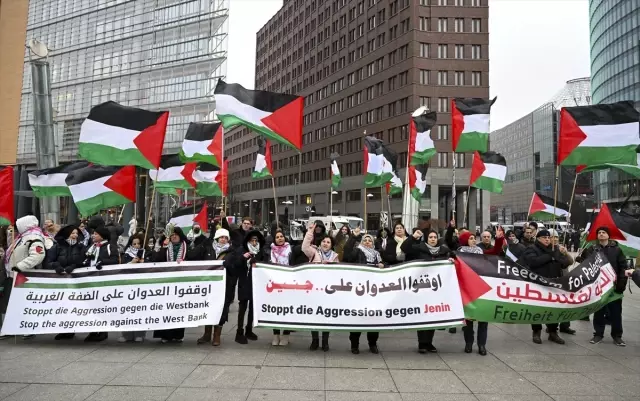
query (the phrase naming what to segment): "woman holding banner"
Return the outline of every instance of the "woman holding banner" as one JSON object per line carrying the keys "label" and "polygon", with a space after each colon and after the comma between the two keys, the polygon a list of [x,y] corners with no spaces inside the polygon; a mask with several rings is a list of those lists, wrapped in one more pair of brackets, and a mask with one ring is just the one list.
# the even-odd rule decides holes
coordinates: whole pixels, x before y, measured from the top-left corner
{"label": "woman holding banner", "polygon": [[[258,337],[252,330],[254,311],[252,288],[252,270],[257,262],[262,262],[266,259],[263,250],[265,243],[265,239],[262,233],[257,230],[251,230],[245,236],[240,248],[237,251],[240,255],[234,263],[234,273],[238,278],[238,295],[239,305],[237,331],[235,341],[240,344],[247,344],[248,340],[257,341]],[[244,317],[248,310],[246,330],[244,328]]]}

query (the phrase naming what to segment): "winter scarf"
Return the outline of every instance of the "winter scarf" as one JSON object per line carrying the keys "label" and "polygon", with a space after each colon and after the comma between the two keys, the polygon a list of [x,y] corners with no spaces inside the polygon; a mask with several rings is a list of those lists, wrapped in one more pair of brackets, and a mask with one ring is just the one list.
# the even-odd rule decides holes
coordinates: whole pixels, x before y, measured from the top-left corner
{"label": "winter scarf", "polygon": [[426,245],[428,249],[430,254],[434,256],[439,254],[440,252],[440,246],[432,246],[427,243],[426,244]]}
{"label": "winter scarf", "polygon": [[381,259],[379,252],[374,249],[375,248],[370,248],[366,247],[361,244],[359,246],[358,244],[358,249],[362,251],[366,258],[367,264],[375,265],[379,263],[380,263]]}
{"label": "winter scarf", "polygon": [[[40,227],[32,227],[19,234],[15,239],[15,241],[10,245],[5,253],[5,263],[7,265],[16,246],[20,244],[22,238],[28,235],[37,235],[41,237],[44,245],[45,241],[45,234]],[[8,242],[10,242],[12,238],[8,237]]]}
{"label": "winter scarf", "polygon": [[89,248],[86,254],[87,257],[91,259],[90,265],[94,267],[97,263],[99,255],[99,251],[102,246],[107,245],[108,247],[108,241],[105,240],[101,242],[96,244],[92,244]]}
{"label": "winter scarf", "polygon": [[394,236],[394,238],[397,244],[396,249],[396,258],[400,261],[404,261],[405,259],[405,255],[403,251],[402,253],[401,247],[402,243],[408,238],[406,237],[407,236],[403,237]]}
{"label": "winter scarf", "polygon": [[220,244],[218,241],[214,241],[212,246],[214,251],[215,251],[216,256],[216,260],[220,255],[221,253],[225,252],[230,248],[230,244],[228,243],[224,244]]}
{"label": "winter scarf", "polygon": [[[259,253],[260,249],[260,245],[253,245],[249,242],[247,242],[247,246],[248,250],[251,255],[256,255]],[[247,265],[248,269],[247,272],[247,276],[251,275],[252,259],[254,258],[251,258],[247,260]]]}
{"label": "winter scarf", "polygon": [[466,253],[483,254],[483,252],[481,248],[477,246],[463,246],[458,248],[458,251],[462,253]]}
{"label": "winter scarf", "polygon": [[178,244],[170,243],[167,249],[167,261],[174,262],[172,261],[180,262],[184,260],[186,253],[187,246],[186,246],[186,242],[182,241]]}
{"label": "winter scarf", "polygon": [[270,255],[271,263],[288,266],[290,262],[290,257],[292,250],[290,245],[287,241],[282,245],[277,245],[274,243],[271,244],[271,253]]}
{"label": "winter scarf", "polygon": [[130,256],[132,259],[138,258],[138,254],[139,248],[134,248],[133,246],[129,246],[126,251],[125,254]]}
{"label": "winter scarf", "polygon": [[77,244],[77,240],[73,240],[68,238],[67,240],[66,238],[66,242],[71,246],[73,246]]}
{"label": "winter scarf", "polygon": [[320,255],[321,262],[330,262],[336,260],[338,254],[331,249],[325,252],[319,247],[316,252]]}

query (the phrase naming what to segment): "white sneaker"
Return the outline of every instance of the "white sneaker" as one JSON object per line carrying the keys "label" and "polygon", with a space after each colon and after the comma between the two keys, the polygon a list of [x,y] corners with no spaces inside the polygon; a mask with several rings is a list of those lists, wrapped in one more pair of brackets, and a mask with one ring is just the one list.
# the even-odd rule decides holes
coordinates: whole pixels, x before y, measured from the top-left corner
{"label": "white sneaker", "polygon": [[277,346],[281,344],[280,341],[280,335],[274,335],[273,338],[272,342],[272,346]]}
{"label": "white sneaker", "polygon": [[122,336],[118,338],[118,342],[121,343],[126,343],[127,341],[127,339],[123,336]]}
{"label": "white sneaker", "polygon": [[134,341],[137,343],[141,343],[144,342],[144,338],[142,337],[135,337]]}
{"label": "white sneaker", "polygon": [[170,341],[166,339],[161,339],[161,343],[164,344],[168,343]]}
{"label": "white sneaker", "polygon": [[287,346],[289,343],[289,335],[282,335],[280,338],[279,346]]}

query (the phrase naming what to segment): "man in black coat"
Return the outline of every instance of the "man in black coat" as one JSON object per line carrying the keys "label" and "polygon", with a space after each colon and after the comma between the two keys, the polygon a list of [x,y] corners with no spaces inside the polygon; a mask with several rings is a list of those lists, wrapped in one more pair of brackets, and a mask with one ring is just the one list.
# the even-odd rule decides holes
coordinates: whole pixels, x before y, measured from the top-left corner
{"label": "man in black coat", "polygon": [[253,225],[252,221],[250,217],[243,217],[240,226],[236,229],[231,229],[227,220],[225,212],[221,210],[220,215],[222,228],[229,230],[231,237],[231,242],[234,249],[238,249],[243,248],[244,244],[243,243],[247,234],[253,230]]}
{"label": "man in black coat", "polygon": [[[536,240],[535,244],[527,248],[521,258],[520,262],[539,275],[546,278],[557,278],[562,276],[562,270],[570,266],[572,261],[565,247],[563,246],[553,246],[551,242],[551,236],[549,230],[540,230],[536,235]],[[558,334],[558,323],[552,323],[546,325],[550,341],[560,344],[566,343]],[[532,324],[533,336],[533,342],[537,344],[542,344],[541,336],[542,324]]]}
{"label": "man in black coat", "polygon": [[534,245],[536,241],[537,224],[534,222],[530,222],[525,226],[524,230],[524,234],[523,238],[521,242],[525,247],[529,247]]}
{"label": "man in black coat", "polygon": [[[615,292],[621,294],[623,293],[626,287],[628,279],[625,272],[628,268],[628,263],[622,251],[616,242],[609,240],[610,236],[608,227],[598,227],[597,234],[598,243],[586,249],[576,260],[580,262],[596,252],[602,252],[605,256],[617,274]],[[593,317],[594,335],[590,342],[592,344],[597,344],[603,341],[607,317],[611,325],[611,335],[615,344],[619,346],[625,346],[626,344],[622,338],[623,331],[622,322],[622,298],[621,298],[602,307],[599,311],[595,312]]]}

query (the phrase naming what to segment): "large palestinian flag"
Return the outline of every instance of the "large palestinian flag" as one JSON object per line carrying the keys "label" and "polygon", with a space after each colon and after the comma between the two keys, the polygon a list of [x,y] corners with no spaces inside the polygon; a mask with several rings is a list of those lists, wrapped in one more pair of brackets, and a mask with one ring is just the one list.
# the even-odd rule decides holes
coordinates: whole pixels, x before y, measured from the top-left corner
{"label": "large palestinian flag", "polygon": [[600,211],[591,224],[589,228],[589,232],[585,242],[592,242],[597,240],[597,229],[601,227],[608,227],[610,239],[617,241],[625,256],[630,257],[637,257],[640,250],[640,222],[638,219],[613,209],[608,208],[607,204],[603,204]]}
{"label": "large palestinian flag", "polygon": [[302,135],[304,99],[298,96],[257,90],[248,90],[238,84],[229,84],[220,79],[215,88],[216,112],[218,118],[226,130],[241,125],[247,127],[274,141],[288,145],[298,149],[302,148]]}
{"label": "large palestinian flag", "polygon": [[341,176],[337,160],[339,156],[338,153],[333,152],[330,156],[331,164],[331,183],[332,189],[336,189],[340,186],[341,180]]}
{"label": "large palestinian flag", "polygon": [[[534,191],[530,204],[528,215],[530,219],[545,220],[552,220],[558,217],[567,217],[569,214],[569,208],[568,204],[560,202],[555,202],[553,198],[547,197]],[[554,202],[556,207],[554,209]]]}
{"label": "large palestinian flag", "polygon": [[149,176],[154,183],[154,186],[159,189],[192,189],[196,187],[196,182],[192,177],[198,163],[193,162],[183,163],[178,155],[162,155],[161,164],[158,170],[153,169],[149,171]]}
{"label": "large palestinian flag", "polygon": [[597,171],[605,169],[616,169],[633,176],[636,178],[640,178],[640,165],[625,165],[619,164],[608,163],[604,164],[594,165],[582,168],[579,172],[588,172]]}
{"label": "large palestinian flag", "polygon": [[9,166],[0,169],[0,188],[2,189],[0,192],[0,226],[7,226],[12,225],[15,219],[14,208],[14,171],[13,167]]}
{"label": "large palestinian flag", "polygon": [[507,171],[507,165],[506,160],[501,154],[491,151],[481,153],[476,151],[474,154],[472,168],[470,178],[470,186],[496,193],[502,193]]}
{"label": "large palestinian flag", "polygon": [[364,161],[365,183],[365,188],[377,187],[381,186],[390,180],[392,174],[384,174],[385,158],[383,154],[383,148],[384,146],[382,141],[372,136],[366,136],[364,139]]}
{"label": "large palestinian flag", "polygon": [[180,158],[183,162],[201,162],[219,166],[222,160],[223,148],[223,129],[221,123],[215,123],[211,124],[190,122],[190,123],[179,154]]}
{"label": "large palestinian flag", "polygon": [[83,161],[51,168],[34,171],[28,174],[29,183],[36,197],[70,196],[71,194],[65,180],[70,172],[89,166],[90,163]]}
{"label": "large palestinian flag", "polygon": [[432,111],[427,111],[424,106],[414,112],[411,119],[410,124],[409,151],[410,165],[418,165],[427,163],[436,152],[435,145],[431,137],[431,131],[436,123],[436,112]]}
{"label": "large palestinian flag", "polygon": [[256,160],[252,176],[255,179],[259,179],[273,176],[273,171],[271,153],[271,147],[270,142],[266,140],[262,137],[258,137],[258,150],[256,156]]}
{"label": "large palestinian flag", "polygon": [[478,98],[456,98],[451,100],[452,130],[452,143],[454,152],[466,152],[475,151],[486,152],[488,149],[488,144],[490,128],[490,113],[491,107],[497,98],[490,100]]}
{"label": "large palestinian flag", "polygon": [[393,170],[395,171],[392,171],[392,177],[390,181],[386,183],[386,186],[387,194],[392,195],[398,194],[402,194],[403,188],[402,182],[400,178],[399,177],[397,170]]}
{"label": "large palestinian flag", "polygon": [[426,189],[427,185],[427,179],[428,164],[423,164],[416,166],[410,166],[408,170],[409,178],[409,183],[411,195],[419,203]]}
{"label": "large palestinian flag", "polygon": [[212,165],[201,163],[193,174],[193,178],[196,183],[196,193],[200,196],[221,196],[223,195],[221,187],[222,179],[220,168]]}
{"label": "large palestinian flag", "polygon": [[633,102],[629,101],[617,103],[575,107],[566,107],[561,110],[558,146],[558,164],[567,165],[595,165],[608,163],[634,165],[638,165],[636,148],[640,145],[639,124],[640,114],[634,107]]}
{"label": "large palestinian flag", "polygon": [[136,170],[134,166],[127,166],[123,167],[113,166],[102,166],[92,165],[68,173],[66,182],[78,210],[82,216],[89,216],[98,212],[102,209],[122,205],[136,200]]}
{"label": "large palestinian flag", "polygon": [[112,101],[110,101],[93,107],[81,127],[79,143],[79,156],[90,162],[106,166],[123,166],[132,165],[150,169],[159,167],[161,158],[169,112],[165,111],[153,112],[137,108],[123,106]]}
{"label": "large palestinian flag", "polygon": [[200,202],[195,204],[195,206],[188,206],[177,209],[172,213],[169,223],[181,228],[185,233],[189,232],[195,222],[199,224],[203,231],[208,231],[208,219],[207,202]]}

